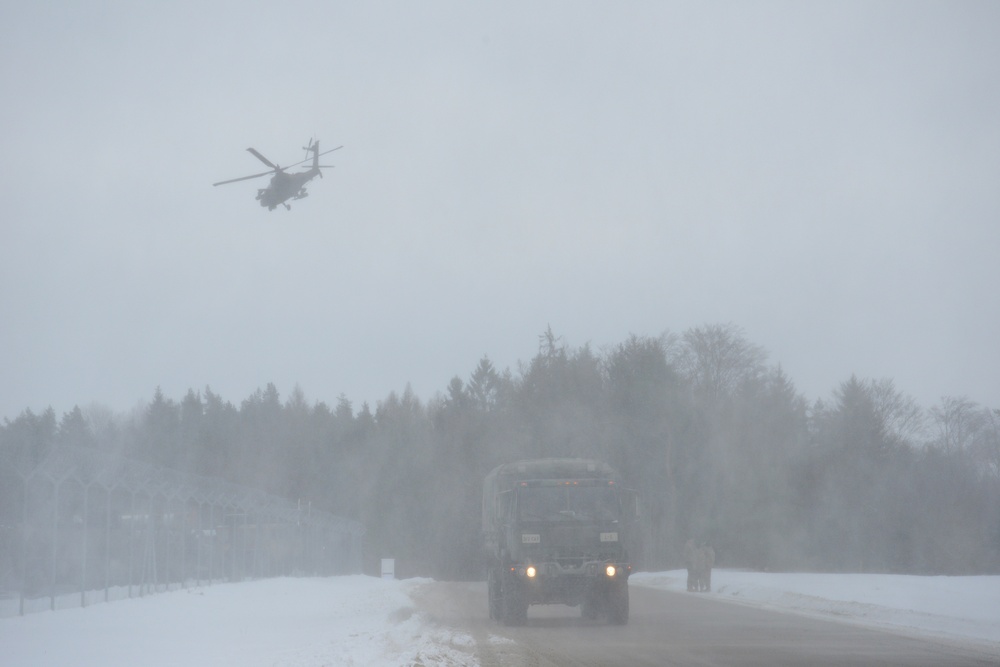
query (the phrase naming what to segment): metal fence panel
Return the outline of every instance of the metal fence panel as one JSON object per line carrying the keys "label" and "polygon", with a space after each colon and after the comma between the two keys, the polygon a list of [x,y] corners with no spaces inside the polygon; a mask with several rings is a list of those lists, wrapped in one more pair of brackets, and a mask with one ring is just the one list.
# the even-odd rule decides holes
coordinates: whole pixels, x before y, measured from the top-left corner
{"label": "metal fence panel", "polygon": [[85,448],[63,447],[53,448],[37,466],[0,457],[0,616],[89,604],[216,582],[280,576],[325,576],[361,572],[363,527],[357,522],[317,510],[307,505],[214,478],[190,475]]}

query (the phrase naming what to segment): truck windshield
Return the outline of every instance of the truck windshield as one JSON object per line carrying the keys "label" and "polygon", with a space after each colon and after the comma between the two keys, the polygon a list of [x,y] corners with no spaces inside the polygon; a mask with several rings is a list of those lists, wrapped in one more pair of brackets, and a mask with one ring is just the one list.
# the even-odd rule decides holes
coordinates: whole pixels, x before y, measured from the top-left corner
{"label": "truck windshield", "polygon": [[518,518],[522,521],[572,521],[605,522],[617,520],[619,516],[619,505],[613,489],[606,486],[577,486],[560,485],[556,486],[536,486],[520,488],[518,494]]}

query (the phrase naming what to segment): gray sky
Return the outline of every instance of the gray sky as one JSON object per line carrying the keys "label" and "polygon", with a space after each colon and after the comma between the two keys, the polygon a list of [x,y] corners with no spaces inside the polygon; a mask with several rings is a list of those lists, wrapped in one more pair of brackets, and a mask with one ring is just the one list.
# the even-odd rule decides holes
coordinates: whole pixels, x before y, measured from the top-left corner
{"label": "gray sky", "polygon": [[[1000,3],[792,3],[90,2],[5,3],[0,10],[0,44],[3,211],[0,225],[0,416],[99,403],[121,412],[150,399],[157,385],[173,399],[207,386],[235,403],[272,381],[286,397],[297,383],[309,399],[372,404],[409,384],[422,399],[444,390],[452,376],[468,377],[484,353],[501,369],[531,359],[547,326],[571,345],[613,346],[629,337],[734,321],[811,399],[823,398],[848,377],[889,378],[926,408],[950,394],[1000,408]],[[310,135],[345,148],[324,159],[337,167],[311,183],[309,198],[268,213],[253,198],[267,178],[212,188],[211,183],[264,170],[245,149],[251,145],[280,165],[300,160]]]}

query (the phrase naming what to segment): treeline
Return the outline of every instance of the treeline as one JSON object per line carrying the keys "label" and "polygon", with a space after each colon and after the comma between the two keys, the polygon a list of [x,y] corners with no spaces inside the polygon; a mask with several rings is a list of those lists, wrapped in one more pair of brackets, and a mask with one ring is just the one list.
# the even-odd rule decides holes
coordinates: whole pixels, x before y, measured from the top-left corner
{"label": "treeline", "polygon": [[889,380],[848,378],[826,399],[809,404],[786,375],[734,325],[709,325],[655,338],[635,336],[607,350],[568,347],[548,329],[540,338],[537,355],[514,372],[498,370],[485,356],[467,379],[455,377],[444,391],[425,403],[408,389],[357,409],[344,395],[333,405],[309,402],[297,386],[285,400],[271,383],[236,406],[207,388],[174,400],[157,389],[150,404],[124,417],[98,407],[75,408],[58,419],[51,409],[37,415],[29,410],[0,426],[0,448],[22,460],[40,460],[51,445],[64,444],[97,448],[192,473],[225,478],[362,521],[367,531],[367,563],[373,570],[379,557],[395,556],[399,572],[455,579],[482,577],[479,516],[482,477],[495,465],[520,458],[594,456],[617,467],[643,500],[641,550],[633,558],[644,569],[679,567],[683,541],[695,535],[713,542],[721,564],[775,570],[798,569],[924,573],[1000,573],[1000,412],[955,397],[925,411]]}

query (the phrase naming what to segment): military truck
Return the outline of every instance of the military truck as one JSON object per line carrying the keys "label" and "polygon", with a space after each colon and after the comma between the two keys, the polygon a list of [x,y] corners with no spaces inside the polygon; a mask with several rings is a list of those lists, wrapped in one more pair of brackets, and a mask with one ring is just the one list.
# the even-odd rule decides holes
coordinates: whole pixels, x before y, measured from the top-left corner
{"label": "military truck", "polygon": [[581,607],[583,617],[591,619],[605,618],[613,624],[627,624],[629,613],[628,579],[631,572],[627,532],[637,513],[635,493],[621,489],[619,475],[608,465],[598,461],[582,459],[544,459],[521,461],[498,466],[485,477],[483,493],[483,530],[488,562],[489,616],[506,625],[524,625],[529,604],[564,604]]}

